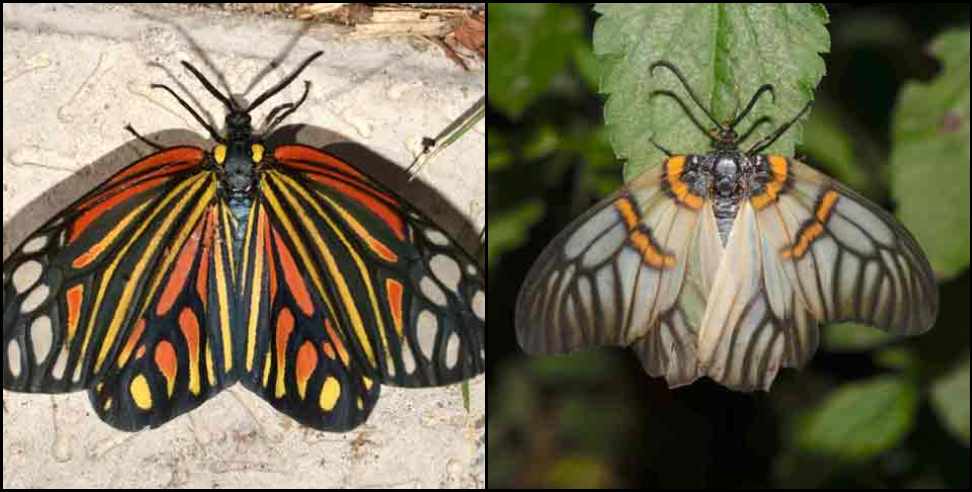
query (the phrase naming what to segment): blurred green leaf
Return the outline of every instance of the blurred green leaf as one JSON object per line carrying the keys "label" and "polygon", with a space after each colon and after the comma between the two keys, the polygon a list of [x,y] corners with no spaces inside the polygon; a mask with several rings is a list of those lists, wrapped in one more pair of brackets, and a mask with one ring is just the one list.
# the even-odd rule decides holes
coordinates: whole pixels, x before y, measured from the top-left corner
{"label": "blurred green leaf", "polygon": [[582,489],[603,488],[615,488],[614,473],[609,464],[604,462],[602,458],[584,455],[574,455],[559,459],[548,472],[548,477],[544,483],[553,488],[578,488]]}
{"label": "blurred green leaf", "polygon": [[828,324],[824,330],[824,347],[828,350],[838,352],[859,352],[873,349],[884,345],[894,339],[893,335],[872,326],[849,322]]}
{"label": "blurred green leaf", "polygon": [[923,246],[935,271],[943,278],[951,278],[969,266],[970,240],[969,201],[970,165],[970,93],[969,78],[970,34],[968,30],[946,32],[932,43],[931,51],[941,60],[944,69],[932,82],[910,82],[902,88],[893,119],[893,147],[891,156],[892,194],[898,204],[897,215]]}
{"label": "blurred green leaf", "polygon": [[487,132],[487,171],[491,172],[500,170],[510,166],[513,162],[513,156],[509,149],[505,135],[501,132],[488,127]]}
{"label": "blurred green leaf", "polygon": [[531,374],[535,375],[541,381],[553,382],[575,386],[583,384],[598,384],[614,371],[618,370],[617,365],[617,358],[608,352],[612,349],[600,348],[601,349],[583,351],[566,355],[537,357],[531,359],[528,366]]}
{"label": "blurred green leaf", "polygon": [[919,361],[917,356],[913,350],[905,346],[893,346],[879,351],[874,356],[875,363],[879,366],[901,372],[909,371],[917,366]]}
{"label": "blurred green leaf", "polygon": [[[595,10],[602,15],[594,28],[594,50],[601,63],[601,92],[608,94],[605,110],[605,122],[610,132],[612,144],[619,158],[627,159],[624,176],[628,180],[662,161],[664,155],[651,143],[649,137],[675,153],[702,153],[712,147],[709,138],[694,125],[685,112],[671,97],[651,95],[658,90],[670,91],[680,97],[703,126],[714,126],[691,100],[673,74],[661,68],[652,73],[649,66],[660,59],[671,62],[682,71],[703,105],[721,122],[731,121],[762,84],[774,84],[776,98],[763,97],[740,128],[741,135],[762,116],[772,117],[772,124],[761,124],[746,142],[755,142],[798,113],[809,100],[825,69],[820,53],[829,51],[826,11],[821,6],[804,4],[757,5],[751,4],[652,4],[635,7],[627,4],[597,4]],[[766,150],[791,156],[801,133],[798,124]]]}
{"label": "blurred green leaf", "polygon": [[600,74],[600,68],[596,57],[590,44],[586,43],[579,43],[575,46],[574,53],[574,62],[581,76],[584,80],[588,87],[592,92],[596,91],[598,87]]}
{"label": "blurred green leaf", "polygon": [[918,403],[918,390],[912,382],[904,378],[893,376],[886,376],[859,383],[844,385],[833,393],[808,414],[798,436],[798,443],[805,451],[813,454],[829,456],[848,461],[866,460],[897,445],[912,427]]}
{"label": "blurred green leaf", "polygon": [[825,100],[817,99],[810,117],[805,122],[802,147],[805,152],[811,155],[834,177],[865,195],[874,198],[884,181],[869,176],[861,162],[862,157],[856,153],[854,139],[845,128],[846,117],[836,107]]}
{"label": "blurred green leaf", "polygon": [[544,124],[533,131],[531,137],[523,149],[523,158],[528,161],[541,159],[548,154],[556,151],[560,147],[561,139],[557,128],[550,124]]}
{"label": "blurred green leaf", "polygon": [[970,359],[968,355],[953,369],[935,382],[932,390],[931,399],[932,405],[945,427],[952,433],[954,437],[968,447],[970,443]]}
{"label": "blurred green leaf", "polygon": [[488,97],[489,103],[512,119],[517,119],[528,106],[546,89],[553,78],[565,68],[577,45],[587,43],[583,38],[583,22],[579,13],[574,7],[546,4],[491,4],[489,8],[487,47],[490,63],[488,74]]}
{"label": "blurred green leaf", "polygon": [[507,210],[495,214],[488,218],[488,268],[492,268],[495,261],[505,252],[518,247],[527,239],[527,230],[543,216],[544,206],[540,200],[529,200]]}

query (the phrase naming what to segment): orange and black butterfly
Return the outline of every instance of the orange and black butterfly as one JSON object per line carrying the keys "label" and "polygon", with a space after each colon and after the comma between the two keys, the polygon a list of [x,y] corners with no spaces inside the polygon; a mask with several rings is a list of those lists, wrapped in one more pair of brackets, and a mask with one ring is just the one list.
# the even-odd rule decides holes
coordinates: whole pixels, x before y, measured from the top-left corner
{"label": "orange and black butterfly", "polygon": [[348,431],[365,421],[377,402],[381,384],[418,388],[456,383],[485,371],[485,281],[476,263],[442,229],[352,165],[316,148],[300,145],[264,146],[262,137],[300,107],[308,94],[308,83],[300,100],[271,109],[264,132],[257,136],[248,114],[289,84],[319,55],[320,51],[246,107],[221,93],[191,64],[182,63],[228,110],[223,136],[167,86],[154,85],[171,93],[218,142],[211,152],[192,146],[167,147],[125,168],[32,233],[3,263],[3,388],[11,391],[57,394],[86,389],[99,416],[114,427],[129,431],[159,426],[194,408],[238,381],[299,422],[319,430]]}

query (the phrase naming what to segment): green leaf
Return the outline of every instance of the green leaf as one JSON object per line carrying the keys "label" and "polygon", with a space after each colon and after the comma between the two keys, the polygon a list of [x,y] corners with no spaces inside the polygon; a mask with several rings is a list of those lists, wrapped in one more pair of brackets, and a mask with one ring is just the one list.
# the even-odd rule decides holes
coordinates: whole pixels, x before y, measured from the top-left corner
{"label": "green leaf", "polygon": [[916,237],[928,256],[933,268],[941,278],[951,278],[969,266],[970,242],[969,200],[970,132],[969,120],[970,104],[969,67],[970,47],[970,34],[968,30],[946,32],[932,43],[931,52],[942,61],[943,68],[940,74],[930,82],[909,82],[902,89],[893,118],[893,146],[891,158],[892,194],[898,204],[897,215]]}
{"label": "green leaf", "polygon": [[[845,126],[850,118],[827,100],[816,99],[811,117],[805,122],[802,150],[813,157],[816,163],[838,180],[870,198],[880,197],[878,190],[887,183],[866,171],[869,166],[861,164],[868,158],[855,148],[861,144]],[[886,156],[882,156],[881,163],[885,163]]]}
{"label": "green leaf", "polygon": [[487,126],[487,171],[492,172],[506,169],[514,163],[514,159],[512,154],[509,150],[506,136],[501,132]]}
{"label": "green leaf", "polygon": [[827,350],[838,352],[858,352],[873,349],[884,345],[895,339],[894,335],[869,325],[865,325],[851,322],[842,322],[828,325],[824,330],[824,345]]}
{"label": "green leaf", "polygon": [[564,69],[574,52],[576,44],[583,43],[583,23],[579,12],[573,7],[545,4],[492,4],[489,9],[490,21],[488,25],[487,49],[489,54],[490,68],[488,72],[488,97],[489,103],[512,119],[516,119],[549,85],[552,79]]}
{"label": "green leaf", "polygon": [[600,69],[597,57],[594,55],[592,47],[587,43],[579,43],[575,46],[573,61],[579,73],[592,92],[597,90],[600,73]]}
{"label": "green leaf", "polygon": [[935,382],[932,390],[931,401],[933,407],[946,428],[960,441],[968,448],[970,441],[970,360],[967,354],[963,361],[948,373]]}
{"label": "green leaf", "polygon": [[511,209],[495,214],[488,219],[488,267],[492,268],[494,260],[507,251],[517,248],[527,239],[527,230],[542,217],[544,209],[543,204],[538,200],[529,200]]}
{"label": "green leaf", "polygon": [[[772,97],[764,96],[738,129],[742,135],[762,116],[772,117],[772,123],[760,125],[747,141],[750,145],[796,115],[812,97],[813,90],[825,72],[820,54],[829,50],[829,39],[825,26],[828,17],[822,7],[804,4],[759,5],[745,4],[644,5],[598,4],[594,9],[602,15],[594,28],[594,50],[601,63],[601,92],[609,95],[605,107],[605,122],[610,132],[612,144],[618,157],[628,161],[624,171],[626,180],[661,162],[665,155],[651,143],[650,138],[675,153],[702,153],[710,149],[710,141],[672,97],[651,94],[658,90],[671,91],[684,101],[703,126],[715,127],[688,97],[686,90],[670,72],[659,67],[652,73],[650,65],[659,60],[669,61],[680,69],[705,107],[721,122],[731,121],[762,84],[773,84],[775,88],[775,105]],[[801,132],[798,124],[770,146],[766,151],[791,155]]]}
{"label": "green leaf", "polygon": [[861,383],[846,385],[834,392],[820,405],[809,413],[798,437],[798,443],[806,451],[813,454],[829,456],[848,461],[857,461],[869,459],[896,446],[913,426],[918,403],[918,391],[912,382],[904,378],[893,376],[885,376]]}

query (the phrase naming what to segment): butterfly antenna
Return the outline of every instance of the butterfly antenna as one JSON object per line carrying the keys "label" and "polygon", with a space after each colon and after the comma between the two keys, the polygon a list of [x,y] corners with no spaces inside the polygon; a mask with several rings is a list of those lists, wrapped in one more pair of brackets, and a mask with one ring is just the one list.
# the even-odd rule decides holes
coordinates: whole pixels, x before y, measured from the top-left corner
{"label": "butterfly antenna", "polygon": [[295,71],[259,96],[246,108],[246,112],[250,112],[271,97],[293,82],[306,67],[317,58],[323,54],[323,51],[317,51],[305,60]]}
{"label": "butterfly antenna", "polygon": [[169,87],[163,84],[152,84],[150,87],[154,89],[161,89],[166,91],[171,95],[195,118],[197,122],[207,130],[214,141],[225,143],[223,138],[218,133],[193,107],[184,100],[173,90]]}
{"label": "butterfly antenna", "polygon": [[231,111],[235,112],[241,109],[237,103],[222,93],[197,69],[187,61],[181,61],[182,65],[195,76],[208,91],[226,107]]}
{"label": "butterfly antenna", "polygon": [[[673,65],[666,61],[657,61],[649,67],[653,75],[656,67],[662,67],[666,68],[674,74],[679,79],[689,96],[717,128],[723,132],[727,129],[716,120],[716,119],[702,103],[700,99],[691,88],[683,74]],[[681,106],[685,109],[688,114],[692,114],[683,103],[679,100]],[[679,99],[672,93],[668,93],[677,99]],[[704,129],[703,127],[696,122],[697,125]],[[661,91],[663,93],[668,91]]]}
{"label": "butterfly antenna", "polygon": [[771,94],[774,104],[775,102],[775,92],[773,86],[770,84],[764,84],[756,91],[745,108],[732,122],[728,128],[733,129],[748,115],[748,113],[752,110],[759,98],[763,93],[768,92]]}
{"label": "butterfly antenna", "polygon": [[286,119],[290,115],[296,111],[304,103],[308,96],[311,85],[310,81],[305,81],[305,89],[300,99],[296,102],[285,103],[275,107],[269,113],[265,119],[264,123],[264,127],[260,134],[265,134],[270,132]]}
{"label": "butterfly antenna", "polygon": [[805,114],[809,111],[813,104],[813,101],[809,101],[797,115],[784,124],[771,134],[766,136],[761,140],[755,143],[747,152],[748,155],[752,155],[760,152],[769,146],[774,142],[795,123]]}

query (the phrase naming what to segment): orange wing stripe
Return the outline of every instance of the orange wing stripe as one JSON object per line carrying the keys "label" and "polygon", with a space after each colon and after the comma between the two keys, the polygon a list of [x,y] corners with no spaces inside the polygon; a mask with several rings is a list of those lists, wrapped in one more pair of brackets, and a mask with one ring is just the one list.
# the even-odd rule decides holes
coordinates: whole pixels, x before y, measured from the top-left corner
{"label": "orange wing stripe", "polygon": [[146,326],[146,322],[144,318],[140,318],[133,329],[117,359],[117,364],[119,368],[124,367],[134,350],[135,345],[139,342]]}
{"label": "orange wing stripe", "polygon": [[193,233],[189,234],[181,250],[167,282],[157,306],[156,314],[162,316],[168,313],[184,289],[199,247],[204,222],[200,222]]}
{"label": "orange wing stripe", "polygon": [[[335,169],[342,173],[351,175],[362,179],[366,179],[362,173],[347,163],[331,155],[309,147],[294,145],[287,145],[278,147],[274,151],[274,155],[276,159],[293,168],[307,171],[318,172],[322,171],[322,168],[330,168]],[[309,164],[301,161],[309,161],[314,164]]]}
{"label": "orange wing stripe", "polygon": [[173,346],[169,341],[163,340],[158,343],[155,352],[155,362],[157,367],[165,378],[167,382],[168,395],[171,397],[173,394],[177,375],[178,365],[177,355]]}
{"label": "orange wing stripe", "polygon": [[789,164],[785,157],[777,155],[768,155],[767,159],[773,179],[766,184],[764,192],[751,198],[751,202],[757,210],[761,210],[770,204],[776,201],[788,178],[788,172]]}
{"label": "orange wing stripe", "polygon": [[306,398],[306,388],[309,380],[318,366],[318,356],[313,344],[309,341],[304,342],[298,352],[296,363],[295,374],[301,399]]}
{"label": "orange wing stripe", "polygon": [[160,177],[144,181],[127,188],[100,202],[95,206],[87,210],[74,221],[71,225],[68,241],[70,243],[74,242],[92,223],[113,208],[122,203],[141,193],[154,188],[168,181],[170,177]]}
{"label": "orange wing stripe", "polygon": [[400,339],[404,338],[403,327],[403,314],[402,307],[404,286],[396,280],[392,279],[386,279],[386,288],[388,295],[389,309],[393,317],[395,327]]}
{"label": "orange wing stripe", "polygon": [[195,147],[178,147],[163,151],[148,157],[139,162],[128,167],[110,179],[107,184],[114,185],[131,177],[137,175],[155,168],[160,168],[167,171],[174,170],[179,170],[199,164],[205,158],[205,153],[202,149]]}
{"label": "orange wing stripe", "polygon": [[277,398],[282,398],[286,393],[285,377],[286,371],[286,351],[288,342],[294,329],[295,319],[289,309],[284,307],[278,316],[276,334],[276,349],[277,355],[276,359],[278,364],[277,373],[277,378],[275,394]]}
{"label": "orange wing stripe", "polygon": [[623,197],[615,201],[614,205],[626,226],[629,236],[629,240],[632,245],[640,254],[644,263],[656,269],[672,267],[676,264],[675,256],[665,253],[656,243],[647,229],[641,226],[639,214],[635,210],[634,205],[629,198]]}
{"label": "orange wing stripe", "polygon": [[67,339],[69,344],[73,339],[76,334],[80,319],[82,305],[84,298],[84,284],[78,284],[68,289],[65,294],[68,309],[67,316]]}
{"label": "orange wing stripe", "polygon": [[279,234],[274,229],[273,236],[280,256],[281,268],[283,272],[285,280],[299,307],[303,313],[309,317],[313,315],[314,309],[314,305],[309,291],[299,268],[287,246],[282,240]]}
{"label": "orange wing stripe", "polygon": [[814,241],[824,234],[826,230],[824,226],[829,220],[833,212],[833,208],[836,204],[839,198],[839,194],[833,190],[828,190],[820,199],[814,214],[814,219],[801,227],[797,234],[797,239],[791,247],[785,248],[781,251],[781,256],[785,258],[791,258],[798,259],[805,255]]}
{"label": "orange wing stripe", "polygon": [[373,193],[366,192],[343,181],[328,176],[320,175],[311,175],[305,174],[305,177],[325,185],[335,190],[359,203],[370,210],[389,227],[396,236],[401,240],[405,240],[405,231],[404,222],[397,211],[384,200],[376,198]]}
{"label": "orange wing stripe", "polygon": [[681,176],[684,170],[686,156],[681,155],[671,157],[664,162],[664,176],[672,193],[678,202],[693,209],[698,209],[702,207],[703,201],[702,197],[696,195],[691,192],[688,184],[681,180]]}

